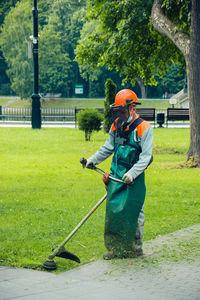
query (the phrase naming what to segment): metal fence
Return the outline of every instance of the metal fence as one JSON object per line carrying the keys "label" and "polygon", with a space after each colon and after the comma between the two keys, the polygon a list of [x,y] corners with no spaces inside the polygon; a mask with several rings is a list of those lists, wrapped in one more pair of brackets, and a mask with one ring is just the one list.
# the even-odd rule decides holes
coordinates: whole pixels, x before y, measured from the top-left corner
{"label": "metal fence", "polygon": [[[85,109],[83,108],[79,108],[73,107],[75,108],[41,108],[41,119],[43,124],[46,123],[56,122],[59,123],[75,123],[76,125],[77,121],[76,116],[79,111]],[[1,107],[0,105],[0,122],[6,122],[4,123],[15,122],[31,122],[31,108],[19,108]],[[105,112],[103,108],[96,108],[100,113],[101,113]]]}
{"label": "metal fence", "polygon": [[29,108],[16,108],[4,107],[0,107],[0,120],[3,121],[7,122],[10,121],[22,121],[26,122],[27,121],[31,121],[31,109]]}
{"label": "metal fence", "polygon": [[[70,108],[66,109],[62,108],[42,108],[41,111],[41,115],[42,121],[43,123],[48,122],[75,122],[75,108]],[[30,122],[31,120],[31,108],[16,108],[4,107],[0,107],[0,121],[5,122]]]}
{"label": "metal fence", "polygon": [[[41,108],[41,114],[42,124],[48,123],[67,124],[72,124],[77,125],[77,120],[76,116],[79,111],[85,108],[79,108],[73,107],[75,108]],[[4,107],[0,106],[0,123],[31,123],[31,108],[16,108]],[[155,125],[156,121],[159,125],[159,122],[166,123],[168,124],[168,115],[167,111],[155,110],[155,108],[138,108],[137,111],[140,115],[144,119]],[[180,117],[179,119],[175,118],[174,120],[170,119],[172,124],[176,121],[177,124],[180,125],[182,124],[189,125],[189,120],[185,122],[186,119]],[[104,108],[96,108],[100,113],[104,113]],[[163,120],[157,120],[162,116]],[[189,108],[187,113],[189,115]],[[176,110],[178,109],[173,109]]]}
{"label": "metal fence", "polygon": [[74,122],[75,120],[75,109],[73,108],[42,108],[41,110],[42,122]]}

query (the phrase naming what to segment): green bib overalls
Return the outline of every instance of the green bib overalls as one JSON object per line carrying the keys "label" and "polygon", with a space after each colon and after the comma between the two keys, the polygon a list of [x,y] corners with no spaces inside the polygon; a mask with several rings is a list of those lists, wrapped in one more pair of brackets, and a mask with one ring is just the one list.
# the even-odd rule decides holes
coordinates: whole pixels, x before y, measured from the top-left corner
{"label": "green bib overalls", "polygon": [[[146,191],[144,173],[143,171],[135,180],[133,184],[126,184],[120,183],[110,180],[108,185],[107,196],[107,201],[105,223],[105,233],[104,235],[105,245],[108,250],[113,250],[121,252],[124,251],[131,251],[136,231],[138,221],[138,217],[143,205]],[[138,142],[134,140],[134,130],[127,135],[125,140],[117,137],[117,133],[115,132],[114,154],[111,166],[111,175],[117,178],[121,179],[126,172],[131,169],[138,160],[141,149]]]}

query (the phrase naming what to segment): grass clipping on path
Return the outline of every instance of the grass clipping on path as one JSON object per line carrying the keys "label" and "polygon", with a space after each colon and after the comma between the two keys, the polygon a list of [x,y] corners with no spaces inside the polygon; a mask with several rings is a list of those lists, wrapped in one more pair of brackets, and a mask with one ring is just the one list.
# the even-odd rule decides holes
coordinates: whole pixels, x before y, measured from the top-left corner
{"label": "grass clipping on path", "polygon": [[[100,175],[93,171],[82,168],[79,161],[82,156],[87,158],[97,150],[104,143],[107,136],[102,131],[93,135],[91,142],[85,142],[83,133],[76,129],[56,128],[37,130],[26,128],[0,128],[1,136],[0,209],[1,216],[0,231],[0,265],[4,265],[40,269],[42,264],[47,258],[53,248],[61,243],[80,221],[105,193],[104,187]],[[146,172],[147,195],[145,202],[145,214],[146,218],[144,238],[146,241],[195,224],[200,223],[200,205],[199,201],[200,195],[200,170],[176,167],[185,161],[189,138],[189,129],[154,129],[154,162]],[[72,238],[66,245],[67,250],[79,256],[82,264],[101,258],[105,250],[103,238],[104,230],[105,202]],[[64,259],[56,258],[58,272],[76,267],[77,263]],[[111,157],[99,166],[109,172]]]}

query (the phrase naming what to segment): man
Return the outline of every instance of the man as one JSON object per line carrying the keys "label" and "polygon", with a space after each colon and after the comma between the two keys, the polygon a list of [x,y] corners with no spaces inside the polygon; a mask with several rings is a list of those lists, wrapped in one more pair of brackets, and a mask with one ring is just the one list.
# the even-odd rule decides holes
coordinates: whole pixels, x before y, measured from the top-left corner
{"label": "man", "polygon": [[86,167],[90,168],[93,165],[97,165],[114,153],[111,168],[111,175],[116,178],[124,180],[124,184],[113,180],[109,180],[107,188],[107,199],[104,240],[108,252],[104,254],[104,259],[123,258],[134,257],[143,254],[142,246],[144,219],[143,207],[146,190],[145,184],[144,171],[148,166],[152,160],[152,151],[153,131],[150,124],[139,117],[136,112],[136,105],[139,104],[137,96],[132,90],[124,89],[117,93],[115,98],[115,102],[111,107],[114,122],[111,127],[107,141],[96,153],[87,160]]}

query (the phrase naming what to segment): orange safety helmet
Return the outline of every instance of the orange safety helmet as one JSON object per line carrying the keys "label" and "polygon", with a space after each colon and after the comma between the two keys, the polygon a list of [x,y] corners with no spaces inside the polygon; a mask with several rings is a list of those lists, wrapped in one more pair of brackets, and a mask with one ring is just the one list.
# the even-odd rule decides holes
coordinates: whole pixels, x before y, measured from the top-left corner
{"label": "orange safety helmet", "polygon": [[113,122],[115,122],[117,124],[117,128],[121,130],[122,124],[124,129],[125,129],[128,123],[128,118],[129,120],[130,114],[129,109],[128,109],[131,104],[140,104],[136,95],[132,90],[128,89],[123,89],[116,94],[115,99],[115,103],[114,103],[111,105],[110,106]]}
{"label": "orange safety helmet", "polygon": [[119,91],[116,96],[115,99],[115,105],[112,105],[116,107],[117,106],[123,106],[129,104],[134,104],[132,103],[138,104],[140,103],[134,103],[138,101],[137,95],[131,90],[129,89],[124,89],[120,91]]}

